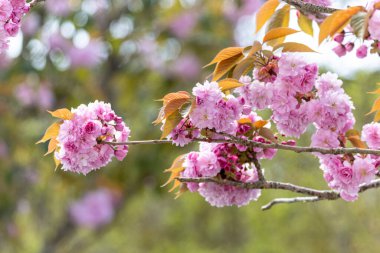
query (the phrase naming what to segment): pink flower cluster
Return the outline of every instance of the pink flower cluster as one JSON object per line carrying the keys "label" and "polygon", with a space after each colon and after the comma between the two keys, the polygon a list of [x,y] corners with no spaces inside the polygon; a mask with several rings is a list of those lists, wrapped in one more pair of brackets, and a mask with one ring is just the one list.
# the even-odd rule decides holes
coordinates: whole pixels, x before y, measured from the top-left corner
{"label": "pink flower cluster", "polygon": [[180,146],[182,147],[186,145],[191,142],[194,138],[197,138],[200,134],[200,130],[196,128],[195,127],[195,130],[193,125],[189,119],[182,119],[180,122],[172,131],[167,137],[167,139],[171,139],[176,146]]}
{"label": "pink flower cluster", "polygon": [[344,200],[349,201],[354,201],[358,198],[359,186],[362,184],[370,183],[375,177],[377,170],[375,166],[376,161],[369,157],[363,158],[359,156],[355,156],[353,162],[347,161],[342,156],[326,155],[320,159],[321,164],[321,168],[324,173],[324,177],[330,187],[335,190],[339,191],[340,195]]}
{"label": "pink flower cluster", "polygon": [[[202,143],[200,146],[200,152],[192,152],[187,155],[183,164],[184,170],[181,175],[188,178],[209,177],[219,176],[223,178],[229,177],[241,182],[250,183],[256,182],[258,179],[257,171],[253,164],[248,161],[242,161],[237,146],[233,144],[217,144]],[[213,206],[219,207],[236,205],[238,207],[246,205],[251,201],[257,200],[261,193],[261,190],[253,189],[245,189],[234,186],[224,186],[209,182],[204,183],[187,183],[188,189],[192,192],[198,191],[201,196]],[[243,152],[248,156],[252,156],[254,152]]]}
{"label": "pink flower cluster", "polygon": [[[372,39],[375,40],[379,41],[380,39],[380,28],[379,30],[380,24],[380,10],[376,9],[377,10],[374,10],[368,22],[368,32],[369,32]],[[374,1],[373,4],[380,2],[377,0],[378,1]],[[373,8],[373,5],[369,7]]]}
{"label": "pink flower cluster", "polygon": [[122,145],[114,147],[110,145],[101,143],[102,141],[121,142],[127,141],[130,133],[130,131],[121,118],[116,115],[109,104],[96,101],[87,105],[80,105],[77,109],[72,109],[73,117],[71,120],[65,120],[60,127],[59,133],[57,139],[59,143],[58,148],[55,154],[56,158],[62,162],[63,170],[68,171],[85,174],[93,170],[99,169],[109,163],[114,156],[119,160],[123,160],[128,151],[128,146]]}
{"label": "pink flower cluster", "polygon": [[114,215],[115,201],[115,197],[112,192],[106,189],[100,189],[95,191],[87,193],[83,198],[71,204],[69,212],[71,219],[76,225],[94,229],[107,224],[112,221]]}
{"label": "pink flower cluster", "polygon": [[[338,191],[343,199],[347,201],[353,201],[357,199],[360,185],[369,183],[374,180],[377,172],[377,168],[380,164],[380,157],[373,155],[362,156],[356,155],[317,155],[319,158],[325,179],[331,188]],[[340,139],[338,134],[329,130],[318,129],[312,138],[312,146],[332,148],[340,147]],[[369,148],[374,149],[380,148],[380,123],[372,123],[364,126],[362,133],[362,140],[366,142]]]}
{"label": "pink flower cluster", "polygon": [[201,129],[205,128],[214,129],[219,132],[232,133],[236,130],[237,123],[243,108],[241,102],[233,96],[225,96],[223,92],[221,91],[217,82],[210,82],[206,81],[203,85],[198,83],[193,89],[193,94],[196,100],[196,105],[189,115],[192,123],[195,126]]}
{"label": "pink flower cluster", "polygon": [[24,14],[28,12],[30,8],[29,4],[27,4],[25,0],[0,0],[0,28],[1,26],[0,33],[0,54],[4,52],[8,47],[8,38],[16,36],[20,28],[21,24],[21,19]]}
{"label": "pink flower cluster", "polygon": [[272,119],[275,123],[280,133],[289,136],[299,137],[306,129],[309,124],[314,123],[319,128],[327,129],[339,133],[343,133],[352,127],[354,123],[354,118],[352,112],[353,106],[349,96],[346,95],[341,87],[342,82],[338,80],[336,75],[330,73],[324,74],[318,77],[318,67],[314,64],[308,64],[296,54],[284,54],[279,60],[276,68],[271,68],[271,78],[268,78],[268,72],[264,72],[260,69],[255,71],[255,78],[260,80],[263,75],[266,81],[251,80],[249,76],[242,77],[241,80],[245,85],[237,90],[241,100],[247,105],[252,108],[258,110],[269,108],[273,111]]}

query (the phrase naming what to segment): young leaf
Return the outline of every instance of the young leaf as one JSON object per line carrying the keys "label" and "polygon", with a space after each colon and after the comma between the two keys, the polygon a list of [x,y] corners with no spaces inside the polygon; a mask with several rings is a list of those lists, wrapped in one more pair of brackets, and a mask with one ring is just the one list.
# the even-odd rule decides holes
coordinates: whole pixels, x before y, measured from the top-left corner
{"label": "young leaf", "polygon": [[328,17],[321,23],[320,28],[319,40],[319,44],[329,36],[332,37],[337,33],[341,32],[347,25],[353,16],[359,12],[360,11],[365,11],[364,7],[360,6],[355,6],[344,10],[340,10],[335,12]]}
{"label": "young leaf", "polygon": [[273,133],[270,129],[266,128],[260,128],[258,134],[259,132],[259,135],[272,142],[277,143],[277,139],[275,137]]}
{"label": "young leaf", "polygon": [[[266,30],[268,34],[268,32],[276,28],[284,27],[288,27],[289,26],[290,14],[290,5],[286,5],[281,8],[282,9],[277,10],[270,20]],[[276,39],[271,40],[267,42],[268,45],[273,46],[283,42],[286,38],[283,36]]]}
{"label": "young leaf", "polygon": [[267,120],[259,120],[253,123],[253,127],[257,129],[263,128],[268,122]]}
{"label": "young leaf", "polygon": [[166,118],[176,111],[177,110],[186,103],[190,101],[191,99],[190,95],[187,93],[174,93],[174,94],[170,100],[168,100],[164,108],[164,118]]}
{"label": "young leaf", "polygon": [[285,27],[279,27],[271,30],[265,35],[263,39],[263,43],[276,39],[288,36],[289,35],[300,32],[291,28]]}
{"label": "young leaf", "polygon": [[374,102],[374,106],[373,104],[371,111],[368,113],[367,114],[367,115],[372,113],[376,111],[379,111],[380,109],[380,98],[379,98]]}
{"label": "young leaf", "polygon": [[170,176],[169,178],[165,184],[160,187],[163,187],[174,181],[172,188],[168,191],[170,192],[174,191],[176,188],[180,187],[180,188],[176,195],[177,195],[178,198],[179,196],[183,191],[181,191],[182,185],[179,181],[174,178],[176,178],[180,176],[180,174],[184,169],[184,167],[182,165],[184,161],[185,157],[185,155],[180,155],[174,160],[170,168],[165,170],[164,172],[168,172],[172,174]]}
{"label": "young leaf", "polygon": [[232,78],[227,78],[218,82],[218,84],[221,90],[224,91],[225,91],[237,88],[242,86],[245,85],[241,83],[237,80]]}
{"label": "young leaf", "polygon": [[55,170],[58,168],[61,163],[60,160],[59,160],[54,156],[53,156],[55,164]]}
{"label": "young leaf", "polygon": [[360,12],[359,12],[353,16],[350,22],[350,26],[352,27],[353,31],[354,34],[359,38],[363,39],[367,37],[368,35],[368,26],[369,16],[367,12],[362,11]]}
{"label": "young leaf", "polygon": [[205,67],[221,62],[221,61],[229,59],[234,57],[243,53],[243,48],[241,47],[229,47],[220,51],[210,63],[204,66]]}
{"label": "young leaf", "polygon": [[380,111],[376,111],[378,112],[376,113],[374,118],[374,122],[378,122],[380,119]]}
{"label": "young leaf", "polygon": [[35,144],[43,143],[53,138],[56,138],[58,135],[60,127],[60,123],[56,122],[49,126],[41,140],[40,140]]}
{"label": "young leaf", "polygon": [[52,112],[53,111],[48,111],[52,116],[60,119],[67,120],[71,120],[73,117],[73,115],[70,110],[69,110],[65,108],[61,108],[63,109],[59,109]]}
{"label": "young leaf", "polygon": [[312,20],[311,20],[304,15],[300,13],[299,17],[298,18],[298,24],[301,30],[307,34],[313,36],[314,33],[313,32]]}
{"label": "young leaf", "polygon": [[217,64],[215,69],[213,73],[213,77],[212,80],[215,81],[219,80],[222,77],[228,72],[243,58],[243,54],[242,53],[229,58],[222,61]]}
{"label": "young leaf", "polygon": [[253,57],[249,57],[239,62],[236,66],[233,71],[232,77],[236,79],[238,79],[242,76],[247,74],[247,73],[253,69],[255,60]]}
{"label": "young leaf", "polygon": [[238,123],[241,124],[252,124],[252,120],[249,118],[242,118],[238,120]]}
{"label": "young leaf", "polygon": [[56,139],[57,138],[51,138],[49,142],[48,149],[47,153],[45,153],[45,156],[55,151],[59,143]]}
{"label": "young leaf", "polygon": [[252,46],[245,47],[243,50],[243,54],[245,57],[249,57],[254,55],[257,52],[261,50],[262,50],[262,44],[258,41],[254,41]]}
{"label": "young leaf", "polygon": [[172,130],[178,125],[182,118],[180,113],[177,109],[176,111],[166,118],[163,128],[162,135],[161,134],[161,139],[165,138],[168,134],[169,135]]}
{"label": "young leaf", "polygon": [[276,9],[280,3],[279,0],[269,0],[263,4],[259,10],[256,15],[256,32],[258,32],[270,18],[274,13]]}
{"label": "young leaf", "polygon": [[347,138],[351,143],[354,147],[361,148],[365,148],[367,147],[363,141],[361,141],[360,136],[360,132],[354,129],[353,129],[346,131],[346,136]]}
{"label": "young leaf", "polygon": [[286,42],[281,44],[280,44],[274,47],[273,50],[274,51],[280,48],[282,48],[282,52],[316,52],[307,46],[303,44],[294,42]]}

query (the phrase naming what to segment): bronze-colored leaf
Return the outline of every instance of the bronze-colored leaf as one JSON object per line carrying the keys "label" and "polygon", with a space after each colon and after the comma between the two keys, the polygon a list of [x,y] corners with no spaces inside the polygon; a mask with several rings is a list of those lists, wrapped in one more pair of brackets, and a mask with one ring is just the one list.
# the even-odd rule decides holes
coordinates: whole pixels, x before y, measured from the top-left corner
{"label": "bronze-colored leaf", "polygon": [[237,64],[233,71],[233,75],[232,73],[233,78],[238,79],[240,79],[240,77],[245,75],[251,71],[252,69],[253,71],[255,59],[253,57],[249,57],[249,58],[244,59]]}
{"label": "bronze-colored leaf", "polygon": [[169,101],[168,102],[165,107],[164,110],[164,117],[166,118],[168,117],[177,110],[181,108],[184,104],[190,102],[191,98],[188,94],[188,96],[183,95],[183,97],[181,97],[175,98]]}
{"label": "bronze-colored leaf", "polygon": [[221,90],[224,91],[225,91],[237,88],[242,86],[245,85],[241,83],[237,80],[233,78],[227,78],[218,82],[218,84]]}
{"label": "bronze-colored leaf", "polygon": [[278,0],[269,0],[263,4],[259,10],[256,15],[256,32],[260,30],[264,25],[271,17],[275,12],[276,9],[280,3],[280,1]]}
{"label": "bronze-colored leaf", "polygon": [[260,128],[258,134],[259,132],[259,135],[272,142],[277,143],[277,139],[275,137],[273,133],[270,129],[266,128]]}
{"label": "bronze-colored leaf", "polygon": [[204,66],[205,67],[209,66],[234,57],[243,53],[243,47],[229,47],[220,51],[211,62]]}
{"label": "bronze-colored leaf", "polygon": [[296,30],[291,28],[285,27],[279,27],[271,30],[265,35],[263,39],[263,43],[265,43],[269,41],[281,38],[296,33],[300,32]]}
{"label": "bronze-colored leaf", "polygon": [[254,128],[259,129],[263,128],[268,122],[267,120],[259,120],[255,122],[254,121],[253,126]]}
{"label": "bronze-colored leaf", "polygon": [[315,52],[314,50],[303,44],[294,42],[287,42],[280,44],[274,47],[273,50],[274,51],[280,48],[282,48],[282,52]]}
{"label": "bronze-colored leaf", "polygon": [[356,14],[361,11],[365,11],[364,7],[360,6],[354,6],[344,10],[340,10],[335,12],[328,17],[321,23],[320,28],[319,40],[319,44],[329,36],[332,37],[337,33],[341,32],[347,25],[350,21],[352,17]]}
{"label": "bronze-colored leaf", "polygon": [[373,104],[371,111],[368,113],[367,114],[367,115],[372,113],[376,111],[379,111],[380,109],[380,98],[379,98],[374,102],[374,106]]}
{"label": "bronze-colored leaf", "polygon": [[354,147],[361,148],[367,148],[367,147],[364,142],[360,139],[360,132],[354,129],[353,129],[346,131],[346,137],[351,143]]}
{"label": "bronze-colored leaf", "polygon": [[213,73],[213,81],[216,81],[223,77],[228,72],[243,58],[243,54],[242,53],[229,58],[222,61],[217,64],[215,69]]}
{"label": "bronze-colored leaf", "polygon": [[164,124],[162,133],[161,138],[162,139],[168,136],[173,129],[178,125],[182,118],[180,112],[177,110],[165,119],[165,123]]}
{"label": "bronze-colored leaf", "polygon": [[47,128],[47,129],[44,135],[41,140],[40,140],[35,144],[43,143],[53,138],[56,138],[58,136],[60,127],[60,123],[56,122]]}
{"label": "bronze-colored leaf", "polygon": [[57,138],[51,138],[49,142],[48,149],[47,153],[45,153],[45,156],[55,151],[59,143],[56,139]]}
{"label": "bronze-colored leaf", "polygon": [[238,120],[238,123],[241,124],[252,124],[252,120],[249,118],[242,118]]}
{"label": "bronze-colored leaf", "polygon": [[69,110],[65,108],[61,108],[63,109],[59,109],[52,112],[53,111],[48,111],[52,116],[60,119],[67,120],[71,120],[73,117],[73,113]]}
{"label": "bronze-colored leaf", "polygon": [[313,24],[312,26],[313,21],[304,15],[300,13],[299,17],[298,18],[298,24],[301,30],[307,34],[313,36],[314,32],[313,31]]}
{"label": "bronze-colored leaf", "polygon": [[[270,20],[267,27],[266,32],[267,33],[272,30],[276,28],[282,28],[287,27],[289,26],[290,14],[290,5],[286,5],[281,8],[282,9],[277,10]],[[271,46],[274,46],[283,42],[284,42],[285,38],[284,36],[268,41],[267,44]]]}

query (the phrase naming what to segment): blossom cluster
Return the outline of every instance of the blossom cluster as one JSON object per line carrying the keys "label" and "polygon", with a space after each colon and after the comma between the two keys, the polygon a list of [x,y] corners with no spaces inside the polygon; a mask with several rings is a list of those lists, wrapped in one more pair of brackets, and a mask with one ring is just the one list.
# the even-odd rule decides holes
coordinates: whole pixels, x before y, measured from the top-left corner
{"label": "blossom cluster", "polygon": [[[315,147],[336,148],[346,146],[345,134],[354,127],[355,119],[352,112],[354,107],[350,98],[341,87],[343,83],[336,74],[331,73],[319,74],[317,65],[308,63],[297,54],[284,54],[280,57],[269,57],[265,65],[254,69],[252,76],[241,76],[240,81],[243,85],[235,89],[227,95],[221,91],[218,83],[206,81],[203,85],[198,83],[193,89],[194,102],[189,114],[185,116],[168,137],[176,144],[182,146],[201,136],[220,139],[232,137],[256,142],[271,143],[276,139],[300,137],[310,125],[314,125],[315,131],[312,136],[311,145]],[[188,178],[213,177],[227,178],[244,183],[257,181],[257,171],[253,163],[254,159],[272,159],[277,152],[273,149],[252,148],[245,145],[230,144],[202,144],[199,152],[192,152],[186,155],[181,176]],[[380,159],[374,156],[340,155],[324,155],[316,153],[321,165],[324,177],[330,188],[339,192],[344,200],[352,201],[357,199],[360,185],[371,182],[376,174]],[[188,190],[199,192],[211,205],[219,207],[229,205],[241,206],[257,199],[260,194],[258,190],[244,189],[233,186],[221,186],[211,182],[207,183],[186,183]],[[363,138],[370,148],[380,148],[380,124],[364,126]],[[264,120],[255,113],[268,108],[272,112],[271,121],[276,127],[279,135],[270,137],[260,134],[260,128],[264,126],[271,128],[270,123]],[[283,144],[294,145],[295,141],[283,139]],[[263,125],[257,125],[260,121]]]}
{"label": "blossom cluster", "polygon": [[9,37],[13,37],[17,35],[21,25],[21,19],[24,14],[28,12],[30,8],[29,4],[27,4],[25,0],[0,0],[0,54],[4,52],[8,47],[8,43]]}
{"label": "blossom cluster", "polygon": [[128,146],[124,145],[112,146],[108,144],[104,144],[101,142],[124,142],[129,139],[130,129],[126,126],[121,117],[117,116],[109,104],[96,101],[87,105],[80,105],[77,109],[72,109],[73,117],[71,120],[66,120],[61,124],[57,140],[59,142],[57,151],[55,152],[55,156],[63,165],[62,169],[66,171],[71,171],[84,174],[104,166],[109,163],[114,156],[119,160],[123,160],[128,151]]}
{"label": "blossom cluster", "polygon": [[[191,152],[186,155],[183,165],[184,170],[181,174],[182,177],[187,178],[213,177],[226,178],[245,183],[253,183],[258,181],[258,173],[254,163],[254,159],[272,159],[277,151],[273,149],[251,148],[243,145],[228,143],[217,144],[209,143],[200,143],[199,152]],[[261,193],[261,190],[255,189],[244,189],[237,186],[225,185],[220,185],[210,182],[202,183],[187,183],[187,188],[192,192],[198,192],[208,202],[213,206],[219,207],[235,205],[240,207],[246,205],[251,201],[257,200]],[[251,139],[260,142],[267,142],[265,139],[252,132],[254,123],[262,119],[256,114],[252,112],[248,115],[248,123],[238,123],[236,129],[235,135],[241,138]]]}
{"label": "blossom cluster", "polygon": [[328,73],[318,76],[318,67],[314,64],[308,64],[296,54],[284,54],[281,58],[277,59],[276,68],[271,68],[270,72],[263,66],[264,70],[260,69],[255,71],[255,77],[253,82],[249,76],[242,77],[241,81],[246,84],[242,87],[237,89],[239,96],[244,100],[247,105],[256,110],[260,110],[268,108],[273,111],[272,120],[276,125],[279,132],[287,136],[298,137],[305,132],[307,126],[313,123],[319,129],[329,130],[337,134],[343,134],[352,127],[355,121],[354,117],[352,113],[353,106],[349,96],[344,91],[341,87],[342,81],[338,80],[335,74]]}
{"label": "blossom cluster", "polygon": [[[187,155],[183,164],[184,170],[181,176],[189,178],[206,177],[213,177],[218,176],[222,178],[231,178],[238,181],[248,183],[252,183],[258,180],[257,170],[253,164],[249,162],[250,157],[245,161],[241,161],[243,158],[243,154],[253,155],[253,152],[240,152],[235,144],[214,144],[204,143],[200,145],[200,152],[191,152]],[[198,191],[201,196],[213,206],[220,207],[233,205],[242,206],[247,205],[250,201],[257,200],[261,193],[261,190],[255,189],[244,189],[236,186],[224,185],[220,185],[210,182],[202,183],[187,183],[188,189],[192,192]]]}

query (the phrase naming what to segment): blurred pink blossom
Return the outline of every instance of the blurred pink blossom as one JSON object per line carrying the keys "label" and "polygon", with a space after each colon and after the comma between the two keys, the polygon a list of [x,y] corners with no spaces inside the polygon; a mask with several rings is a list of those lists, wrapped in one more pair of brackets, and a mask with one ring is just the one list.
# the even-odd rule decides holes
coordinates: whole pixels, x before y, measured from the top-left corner
{"label": "blurred pink blossom", "polygon": [[67,16],[72,10],[70,5],[69,0],[46,0],[44,4],[48,12],[49,13],[56,16]]}
{"label": "blurred pink blossom", "polygon": [[176,60],[173,62],[172,69],[172,73],[177,76],[186,80],[193,80],[198,77],[199,73],[200,73],[201,67],[199,60],[195,55],[187,54],[180,57]]}
{"label": "blurred pink blossom", "polygon": [[23,106],[27,107],[31,106],[35,106],[42,110],[48,109],[52,107],[55,101],[54,95],[47,83],[42,84],[36,88],[31,85],[33,84],[26,83],[22,83],[16,87],[15,92],[14,90],[14,95],[18,102]]}
{"label": "blurred pink blossom", "polygon": [[170,25],[170,29],[175,36],[181,39],[185,39],[186,38],[190,35],[196,24],[198,20],[198,14],[192,11],[188,11],[190,12],[185,12],[176,17],[171,23]]}
{"label": "blurred pink blossom", "polygon": [[109,190],[105,189],[99,189],[99,190],[87,193],[82,199],[75,202],[70,206],[69,211],[72,221],[79,226],[88,227],[86,228],[94,229],[100,226],[105,225],[112,221],[114,214],[115,201],[114,200],[113,195]]}
{"label": "blurred pink blossom", "polygon": [[80,67],[93,67],[101,63],[104,58],[106,58],[106,52],[105,48],[104,43],[98,40],[93,40],[89,42],[89,43],[86,47],[82,48],[71,47],[68,53],[69,56],[71,60],[71,65],[73,68]]}
{"label": "blurred pink blossom", "polygon": [[37,31],[39,29],[40,23],[40,16],[35,13],[30,13],[24,17],[22,21],[22,25],[21,28],[23,33],[29,36],[34,35]]}

